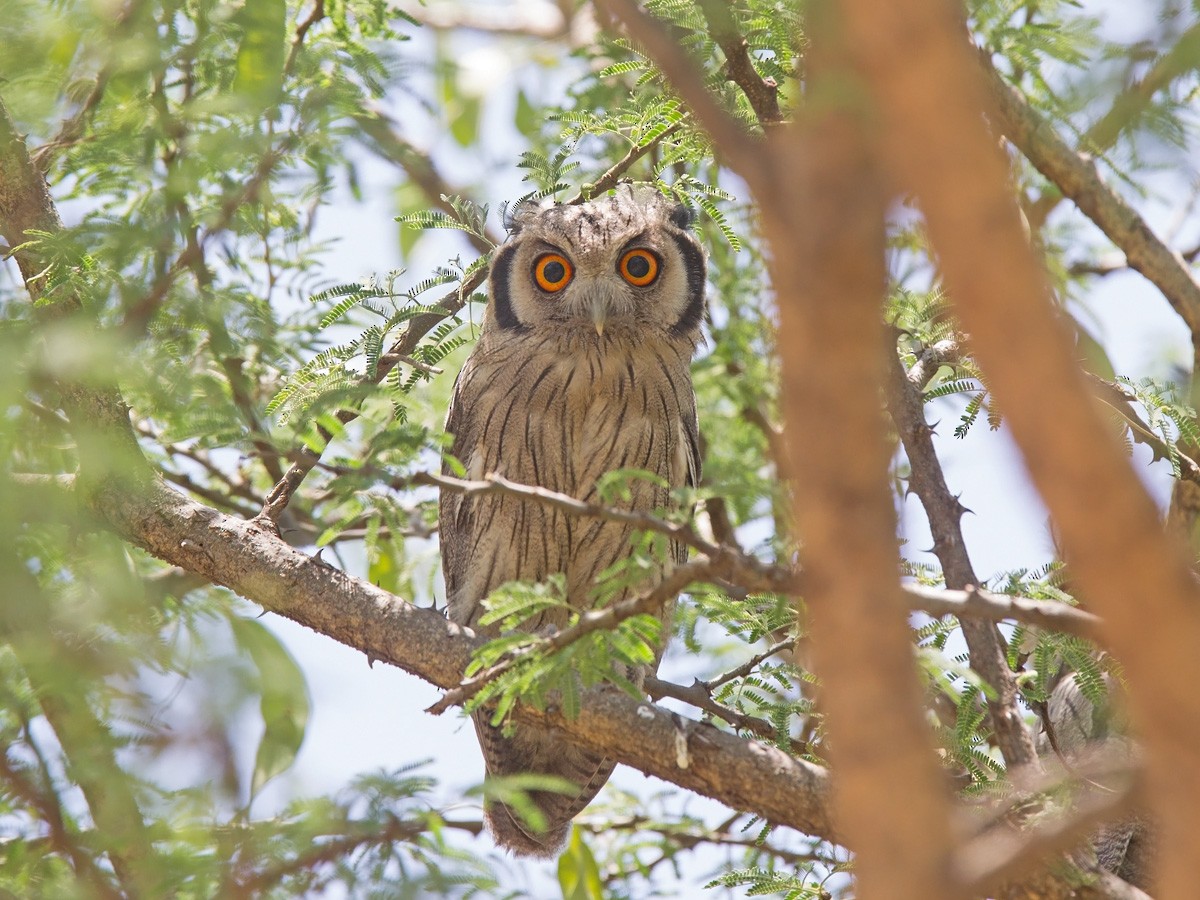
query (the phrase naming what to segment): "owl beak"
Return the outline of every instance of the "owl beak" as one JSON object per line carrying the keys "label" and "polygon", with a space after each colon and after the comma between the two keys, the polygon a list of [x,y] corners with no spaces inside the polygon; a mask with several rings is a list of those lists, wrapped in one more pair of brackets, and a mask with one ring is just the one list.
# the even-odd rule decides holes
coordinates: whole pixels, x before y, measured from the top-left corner
{"label": "owl beak", "polygon": [[592,304],[592,313],[593,321],[598,336],[602,336],[603,334],[608,313],[608,309],[604,299],[598,297],[593,299]]}

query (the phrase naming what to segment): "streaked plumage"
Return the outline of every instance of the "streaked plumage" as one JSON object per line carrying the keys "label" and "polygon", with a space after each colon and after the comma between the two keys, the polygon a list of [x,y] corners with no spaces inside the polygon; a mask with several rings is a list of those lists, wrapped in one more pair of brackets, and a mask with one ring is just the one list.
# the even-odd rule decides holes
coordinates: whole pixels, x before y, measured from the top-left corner
{"label": "streaked plumage", "polygon": [[[652,189],[624,186],[611,195],[576,206],[526,203],[513,213],[509,239],[494,255],[489,280],[490,300],[478,343],[458,376],[446,428],[454,436],[451,452],[475,479],[493,473],[586,500],[597,500],[597,480],[614,469],[644,469],[660,476],[670,488],[632,481],[628,508],[648,511],[668,505],[670,489],[697,483],[700,467],[696,410],[688,366],[699,339],[704,306],[705,265],[702,251],[688,229],[689,212]],[[476,628],[487,594],[507,582],[565,574],[570,604],[585,608],[597,574],[630,553],[631,528],[617,523],[569,517],[546,506],[502,495],[468,497],[444,490],[440,503],[442,553],[450,619]],[[546,834],[530,834],[503,804],[490,807],[485,815],[496,842],[518,853],[545,856],[555,853],[568,835],[571,819],[588,804],[612,772],[614,761],[568,746],[548,733],[523,725],[507,739],[479,713],[473,717],[489,774],[532,772],[561,776],[581,786],[579,795],[533,794],[550,825]],[[531,629],[563,626],[566,616],[558,610],[528,624]],[[676,560],[684,560],[685,547],[673,547]]]}

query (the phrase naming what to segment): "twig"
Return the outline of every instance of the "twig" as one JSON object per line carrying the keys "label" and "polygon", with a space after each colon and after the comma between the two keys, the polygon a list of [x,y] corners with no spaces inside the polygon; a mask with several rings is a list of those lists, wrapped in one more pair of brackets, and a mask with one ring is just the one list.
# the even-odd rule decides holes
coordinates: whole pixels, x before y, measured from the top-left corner
{"label": "twig", "polygon": [[[34,166],[45,175],[59,153],[82,139],[89,121],[101,102],[114,69],[111,59],[99,69],[93,81],[92,87],[87,96],[72,116],[62,122],[56,134],[30,154]],[[113,32],[119,36],[126,34],[130,23],[135,20],[139,11],[145,4],[145,0],[130,0],[113,21]]]}
{"label": "twig", "polygon": [[111,74],[111,67],[106,65],[96,74],[91,91],[73,115],[68,119],[64,120],[59,130],[51,139],[31,153],[31,159],[38,170],[44,173],[48,171],[59,153],[78,142],[83,136],[88,121],[102,100]]}
{"label": "twig", "polygon": [[[934,541],[933,550],[939,561],[948,588],[966,591],[980,584],[971,564],[959,522],[965,509],[948,488],[924,415],[923,401],[918,384],[929,380],[928,365],[921,365],[914,373],[906,373],[897,357],[893,357],[886,384],[888,406],[911,466],[910,489],[919,497],[927,516]],[[1020,712],[1015,678],[1008,665],[1003,640],[994,622],[975,620],[969,614],[959,620],[968,647],[972,666],[995,691],[987,700],[996,739],[1010,768],[1029,767],[1036,771],[1040,766],[1033,739]]]}
{"label": "twig", "polygon": [[[817,862],[829,862],[829,856],[815,851],[799,852],[774,846],[757,837],[747,837],[734,832],[731,828],[743,814],[735,813],[713,828],[700,831],[685,831],[682,826],[656,823],[645,816],[632,816],[623,820],[608,820],[594,826],[585,819],[577,821],[578,827],[593,834],[604,834],[614,831],[645,832],[657,835],[674,846],[674,850],[666,850],[657,858],[641,866],[641,874],[645,877],[659,865],[674,858],[674,853],[680,850],[686,851],[707,845],[744,848],[748,852],[772,857],[790,866],[797,867]],[[628,873],[610,863],[603,873],[603,883],[607,885],[618,879],[627,877]]]}
{"label": "twig", "polygon": [[[1147,107],[1156,93],[1169,85],[1178,76],[1196,67],[1200,45],[1200,25],[1194,25],[1185,32],[1168,52],[1160,56],[1144,76],[1133,83],[1116,96],[1107,112],[1093,123],[1080,138],[1081,151],[1094,156],[1103,156],[1116,142],[1118,137]],[[1063,195],[1056,189],[1047,191],[1030,205],[1030,223],[1038,231],[1055,207],[1062,201]]]}
{"label": "twig", "polygon": [[302,47],[308,31],[325,17],[326,13],[324,0],[315,0],[313,9],[305,19],[298,23],[283,70],[285,74],[291,73],[296,59]]}
{"label": "twig", "polygon": [[486,685],[517,666],[524,660],[558,652],[596,630],[610,630],[631,617],[648,613],[659,613],[665,605],[693,583],[706,580],[720,573],[712,560],[699,558],[676,568],[652,589],[636,596],[602,608],[583,612],[575,623],[550,637],[538,638],[483,671],[463,680],[428,708],[427,712],[437,715],[470,699]]}
{"label": "twig", "polygon": [[644,512],[620,509],[584,501],[539,486],[520,484],[493,473],[482,480],[471,481],[430,473],[418,473],[413,475],[392,480],[388,483],[395,489],[404,489],[415,484],[434,486],[470,496],[501,493],[543,504],[569,515],[591,517],[630,525],[637,529],[661,533],[709,558],[719,570],[715,575],[736,577],[744,587],[755,592],[795,593],[799,587],[798,573],[793,569],[768,563],[754,557],[735,545],[713,543],[705,539],[688,523],[672,522]]}
{"label": "twig", "polygon": [[640,159],[664,141],[679,131],[683,123],[679,121],[672,124],[649,141],[632,146],[624,157],[617,162],[592,183],[584,186],[578,196],[567,202],[571,205],[578,205],[615,187],[628,170]]}
{"label": "twig", "polygon": [[197,481],[186,473],[164,470],[160,470],[160,474],[164,479],[206,501],[215,508],[220,508],[230,513],[248,518],[254,514],[254,510],[238,502],[228,493]]}
{"label": "twig", "polygon": [[152,427],[148,420],[140,420],[135,422],[134,426],[138,434],[153,441],[169,456],[180,456],[200,466],[212,476],[224,484],[230,495],[241,498],[252,504],[261,504],[261,498],[252,487],[239,478],[235,478],[212,461],[207,452],[197,448],[163,440],[162,432]]}
{"label": "twig", "polygon": [[705,86],[705,80],[693,62],[663,24],[646,13],[635,0],[600,0],[596,5],[625,24],[631,39],[642,47],[663,72],[725,157],[748,178],[755,174],[766,176],[760,169],[764,160],[755,148],[760,142],[745,131],[739,122],[720,106]]}
{"label": "twig", "polygon": [[[429,831],[431,823],[425,819],[391,819],[379,825],[372,823],[347,823],[348,834],[329,835],[327,840],[317,840],[293,858],[259,870],[238,875],[235,881],[226,885],[230,898],[257,898],[275,888],[288,876],[309,870],[344,859],[361,848],[415,840]],[[479,835],[482,831],[482,822],[441,820],[438,827]]]}
{"label": "twig", "polygon": [[1170,446],[1134,411],[1130,404],[1138,401],[1135,395],[1121,384],[1109,381],[1086,371],[1085,377],[1099,399],[1119,414],[1127,423],[1135,441],[1147,445],[1157,457],[1168,459],[1174,458],[1178,460],[1181,478],[1200,484],[1200,465],[1176,445]]}
{"label": "twig", "polygon": [[[412,182],[417,185],[430,203],[444,212],[453,214],[454,208],[446,198],[459,194],[460,190],[448,182],[434,164],[428,155],[422,152],[401,136],[393,119],[382,109],[371,107],[354,117],[355,122],[369,139],[373,148],[380,156],[402,168]],[[481,236],[468,232],[461,232],[479,254],[486,254],[502,241],[502,236],[489,229]]]}
{"label": "twig", "polygon": [[[647,676],[643,687],[652,700],[658,700],[667,697],[684,702],[724,721],[735,728],[745,730],[774,743],[780,740],[779,730],[768,720],[740,712],[715,701],[706,685],[698,680],[691,685],[682,685],[661,680],[653,676]],[[788,741],[791,751],[798,756],[808,751],[805,743],[789,737]]]}
{"label": "twig", "polygon": [[731,6],[726,0],[701,0],[699,5],[706,22],[710,35],[721,49],[726,59],[725,71],[729,79],[740,87],[750,104],[760,124],[765,128],[780,124],[784,119],[778,103],[778,86],[773,78],[760,76],[754,66],[748,48],[748,42],[739,31]]}
{"label": "twig", "polygon": [[221,353],[220,362],[228,380],[234,405],[244,420],[249,430],[249,438],[268,476],[274,481],[278,481],[284,474],[280,464],[280,453],[267,438],[267,433],[260,420],[249,393],[249,381],[244,372],[244,361],[242,357],[231,354]]}
{"label": "twig", "polygon": [[[703,538],[690,525],[663,519],[648,513],[624,510],[586,502],[537,486],[519,484],[493,474],[482,480],[466,480],[433,473],[416,473],[408,476],[379,479],[395,490],[405,490],[417,485],[433,486],[472,496],[501,493],[549,506],[568,515],[597,518],[631,525],[638,529],[660,533],[695,550],[729,570],[728,578],[740,587],[754,593],[804,594],[804,575],[801,568],[763,562],[733,543],[715,544]],[[973,586],[963,590],[945,590],[905,583],[897,589],[906,609],[940,615],[974,616],[994,622],[1012,620],[1094,639],[1101,619],[1064,603],[990,592]],[[333,466],[322,467],[339,476],[357,471]],[[791,645],[783,642],[765,653],[764,659]],[[720,679],[713,687],[726,683]]]}
{"label": "twig", "polygon": [[[1114,252],[1100,256],[1099,260],[1092,261],[1082,260],[1070,264],[1067,269],[1068,274],[1076,277],[1086,275],[1105,277],[1112,274],[1125,271],[1130,268],[1128,261],[1122,253]],[[1193,245],[1177,252],[1180,258],[1189,266],[1195,263],[1200,256],[1200,244]]]}
{"label": "twig", "polygon": [[940,590],[913,584],[905,584],[902,589],[909,597],[912,608],[936,615],[954,615],[961,618],[977,618],[996,622],[1011,620],[1093,640],[1100,639],[1101,620],[1097,616],[1064,603],[995,593],[971,586],[963,590]]}
{"label": "twig", "polygon": [[1084,133],[1080,148],[1085,152],[1096,155],[1104,153],[1114,145],[1118,137],[1147,107],[1155,94],[1166,87],[1176,78],[1200,66],[1200,24],[1194,24],[1180,35],[1176,43],[1149,68],[1144,75],[1115,97],[1109,110]]}
{"label": "twig", "polygon": [[712,680],[701,683],[704,689],[711,692],[736,679],[748,675],[763,662],[775,655],[794,649],[795,645],[795,639],[789,639],[779,642],[756,654],[744,663]]}
{"label": "twig", "polygon": [[122,328],[130,332],[139,333],[143,331],[159,308],[177,279],[185,272],[202,263],[207,244],[226,229],[243,206],[254,201],[276,167],[301,142],[299,133],[291,133],[282,140],[279,147],[270,150],[263,155],[251,176],[223,201],[213,222],[203,233],[188,241],[183,250],[168,269],[156,279],[144,296],[126,310]]}
{"label": "twig", "polygon": [[[407,327],[379,361],[374,371],[363,377],[362,384],[379,384],[403,357],[409,356],[426,334],[443,320],[458,313],[478,287],[483,284],[487,276],[487,272],[481,269],[435,304],[443,311],[425,313],[410,320]],[[296,491],[312,469],[320,463],[321,454],[306,447],[295,453],[295,459],[281,480],[277,482],[267,497],[257,519],[276,524]],[[337,415],[338,421],[344,425],[354,420],[360,414],[354,410],[342,410]],[[331,436],[324,428],[318,428],[327,446]]]}

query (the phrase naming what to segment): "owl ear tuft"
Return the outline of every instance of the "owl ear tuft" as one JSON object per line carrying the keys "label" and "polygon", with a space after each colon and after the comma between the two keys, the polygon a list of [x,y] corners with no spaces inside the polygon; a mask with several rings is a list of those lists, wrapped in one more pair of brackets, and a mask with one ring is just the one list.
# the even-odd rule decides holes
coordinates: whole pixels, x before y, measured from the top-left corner
{"label": "owl ear tuft", "polygon": [[669,221],[681,229],[688,230],[695,220],[695,211],[691,208],[681,203],[677,203],[671,210],[668,215]]}

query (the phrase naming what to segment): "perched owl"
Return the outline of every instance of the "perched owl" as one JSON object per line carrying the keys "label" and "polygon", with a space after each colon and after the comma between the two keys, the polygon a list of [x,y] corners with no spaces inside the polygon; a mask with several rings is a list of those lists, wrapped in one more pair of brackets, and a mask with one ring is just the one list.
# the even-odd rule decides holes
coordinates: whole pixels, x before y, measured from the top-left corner
{"label": "perched owl", "polygon": [[[690,211],[647,186],[621,185],[613,194],[578,205],[522,203],[511,216],[509,239],[496,251],[489,275],[489,302],[478,342],[457,378],[445,429],[454,437],[450,452],[475,480],[491,473],[588,501],[598,501],[597,482],[616,469],[648,470],[662,481],[633,480],[625,508],[647,512],[668,505],[670,490],[697,483],[700,473],[697,419],[690,370],[704,311],[706,274],[703,250],[689,231]],[[449,616],[454,622],[495,634],[478,626],[486,596],[505,582],[542,580],[561,572],[572,607],[591,608],[596,576],[631,552],[629,525],[569,516],[547,506],[506,495],[467,496],[443,490],[440,500],[440,529]],[[546,833],[531,832],[506,805],[492,804],[484,813],[496,843],[522,855],[551,856],[563,846],[572,820],[605,784],[616,763],[572,746],[550,733],[524,724],[508,739],[478,711],[474,723],[489,774],[537,773],[563,777],[580,787],[574,796],[535,791],[531,796],[549,822]],[[526,625],[531,632],[564,627],[565,610],[551,610]],[[615,600],[653,586],[660,572]],[[672,547],[675,560],[686,558],[683,545]]]}

